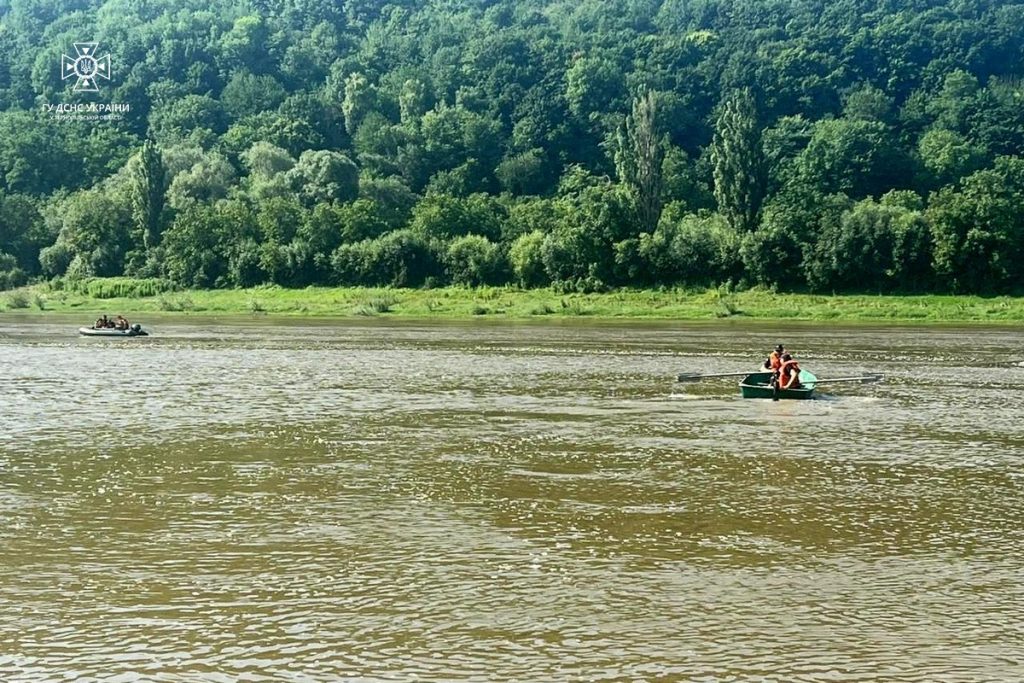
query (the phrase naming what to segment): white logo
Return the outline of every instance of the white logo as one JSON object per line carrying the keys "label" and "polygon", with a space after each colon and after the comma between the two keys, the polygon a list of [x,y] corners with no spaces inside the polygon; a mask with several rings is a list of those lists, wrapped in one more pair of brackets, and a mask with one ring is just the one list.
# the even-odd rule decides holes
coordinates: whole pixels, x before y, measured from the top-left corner
{"label": "white logo", "polygon": [[62,54],[62,81],[75,76],[77,81],[73,90],[77,92],[99,92],[97,78],[111,79],[111,59],[109,53],[100,59],[96,57],[98,42],[89,42],[87,43],[74,43],[77,55],[74,59]]}

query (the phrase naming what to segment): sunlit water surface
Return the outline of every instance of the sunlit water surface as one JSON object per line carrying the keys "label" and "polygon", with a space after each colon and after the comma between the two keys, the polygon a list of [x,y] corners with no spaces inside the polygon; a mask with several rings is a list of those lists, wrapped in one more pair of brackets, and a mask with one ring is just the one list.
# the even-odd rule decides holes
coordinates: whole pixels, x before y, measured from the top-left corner
{"label": "sunlit water surface", "polygon": [[[0,318],[0,681],[1024,681],[1024,331],[1017,329],[806,327],[785,330],[755,325],[497,324],[157,321],[150,339],[113,340],[77,338],[72,321]],[[746,371],[781,338],[821,378],[881,371],[882,384],[820,386],[821,398],[808,402],[743,401],[732,379],[677,385],[675,373]]]}

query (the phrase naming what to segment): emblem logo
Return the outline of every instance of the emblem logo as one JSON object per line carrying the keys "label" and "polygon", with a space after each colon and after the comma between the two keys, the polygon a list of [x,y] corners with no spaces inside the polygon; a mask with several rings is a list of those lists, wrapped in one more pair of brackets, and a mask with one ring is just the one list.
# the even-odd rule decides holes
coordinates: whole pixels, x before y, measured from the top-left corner
{"label": "emblem logo", "polygon": [[88,42],[84,43],[74,43],[77,56],[73,58],[62,54],[62,81],[72,77],[78,78],[72,91],[79,92],[99,92],[98,79],[102,78],[109,81],[111,77],[111,59],[109,54],[99,59],[97,55],[98,42]]}

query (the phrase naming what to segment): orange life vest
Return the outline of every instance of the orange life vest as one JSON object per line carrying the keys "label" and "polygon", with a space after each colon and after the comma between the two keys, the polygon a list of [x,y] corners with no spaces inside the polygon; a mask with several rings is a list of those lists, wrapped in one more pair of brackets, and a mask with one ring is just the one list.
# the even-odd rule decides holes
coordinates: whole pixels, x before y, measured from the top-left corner
{"label": "orange life vest", "polygon": [[[800,369],[797,360],[790,360],[782,363],[779,370],[780,374],[779,387],[784,388],[795,389],[800,388],[799,375]],[[792,384],[790,384],[791,376],[795,373],[796,377],[792,377]]]}

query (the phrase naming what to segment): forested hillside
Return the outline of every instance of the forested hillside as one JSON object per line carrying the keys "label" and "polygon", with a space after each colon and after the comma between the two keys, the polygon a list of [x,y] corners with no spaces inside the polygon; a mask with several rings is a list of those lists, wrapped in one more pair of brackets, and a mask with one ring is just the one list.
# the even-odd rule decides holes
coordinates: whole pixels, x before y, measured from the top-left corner
{"label": "forested hillside", "polygon": [[[0,289],[38,278],[126,275],[160,277],[190,287],[329,284],[420,285],[503,283],[588,290],[619,286],[769,286],[788,290],[1022,292],[1024,270],[1024,4],[994,1],[528,0],[396,0],[201,2],[194,0],[0,0]],[[74,92],[60,62],[82,41],[99,42],[98,54],[110,54],[113,76],[94,92]],[[121,120],[76,120],[54,114],[54,104],[127,104]]]}

